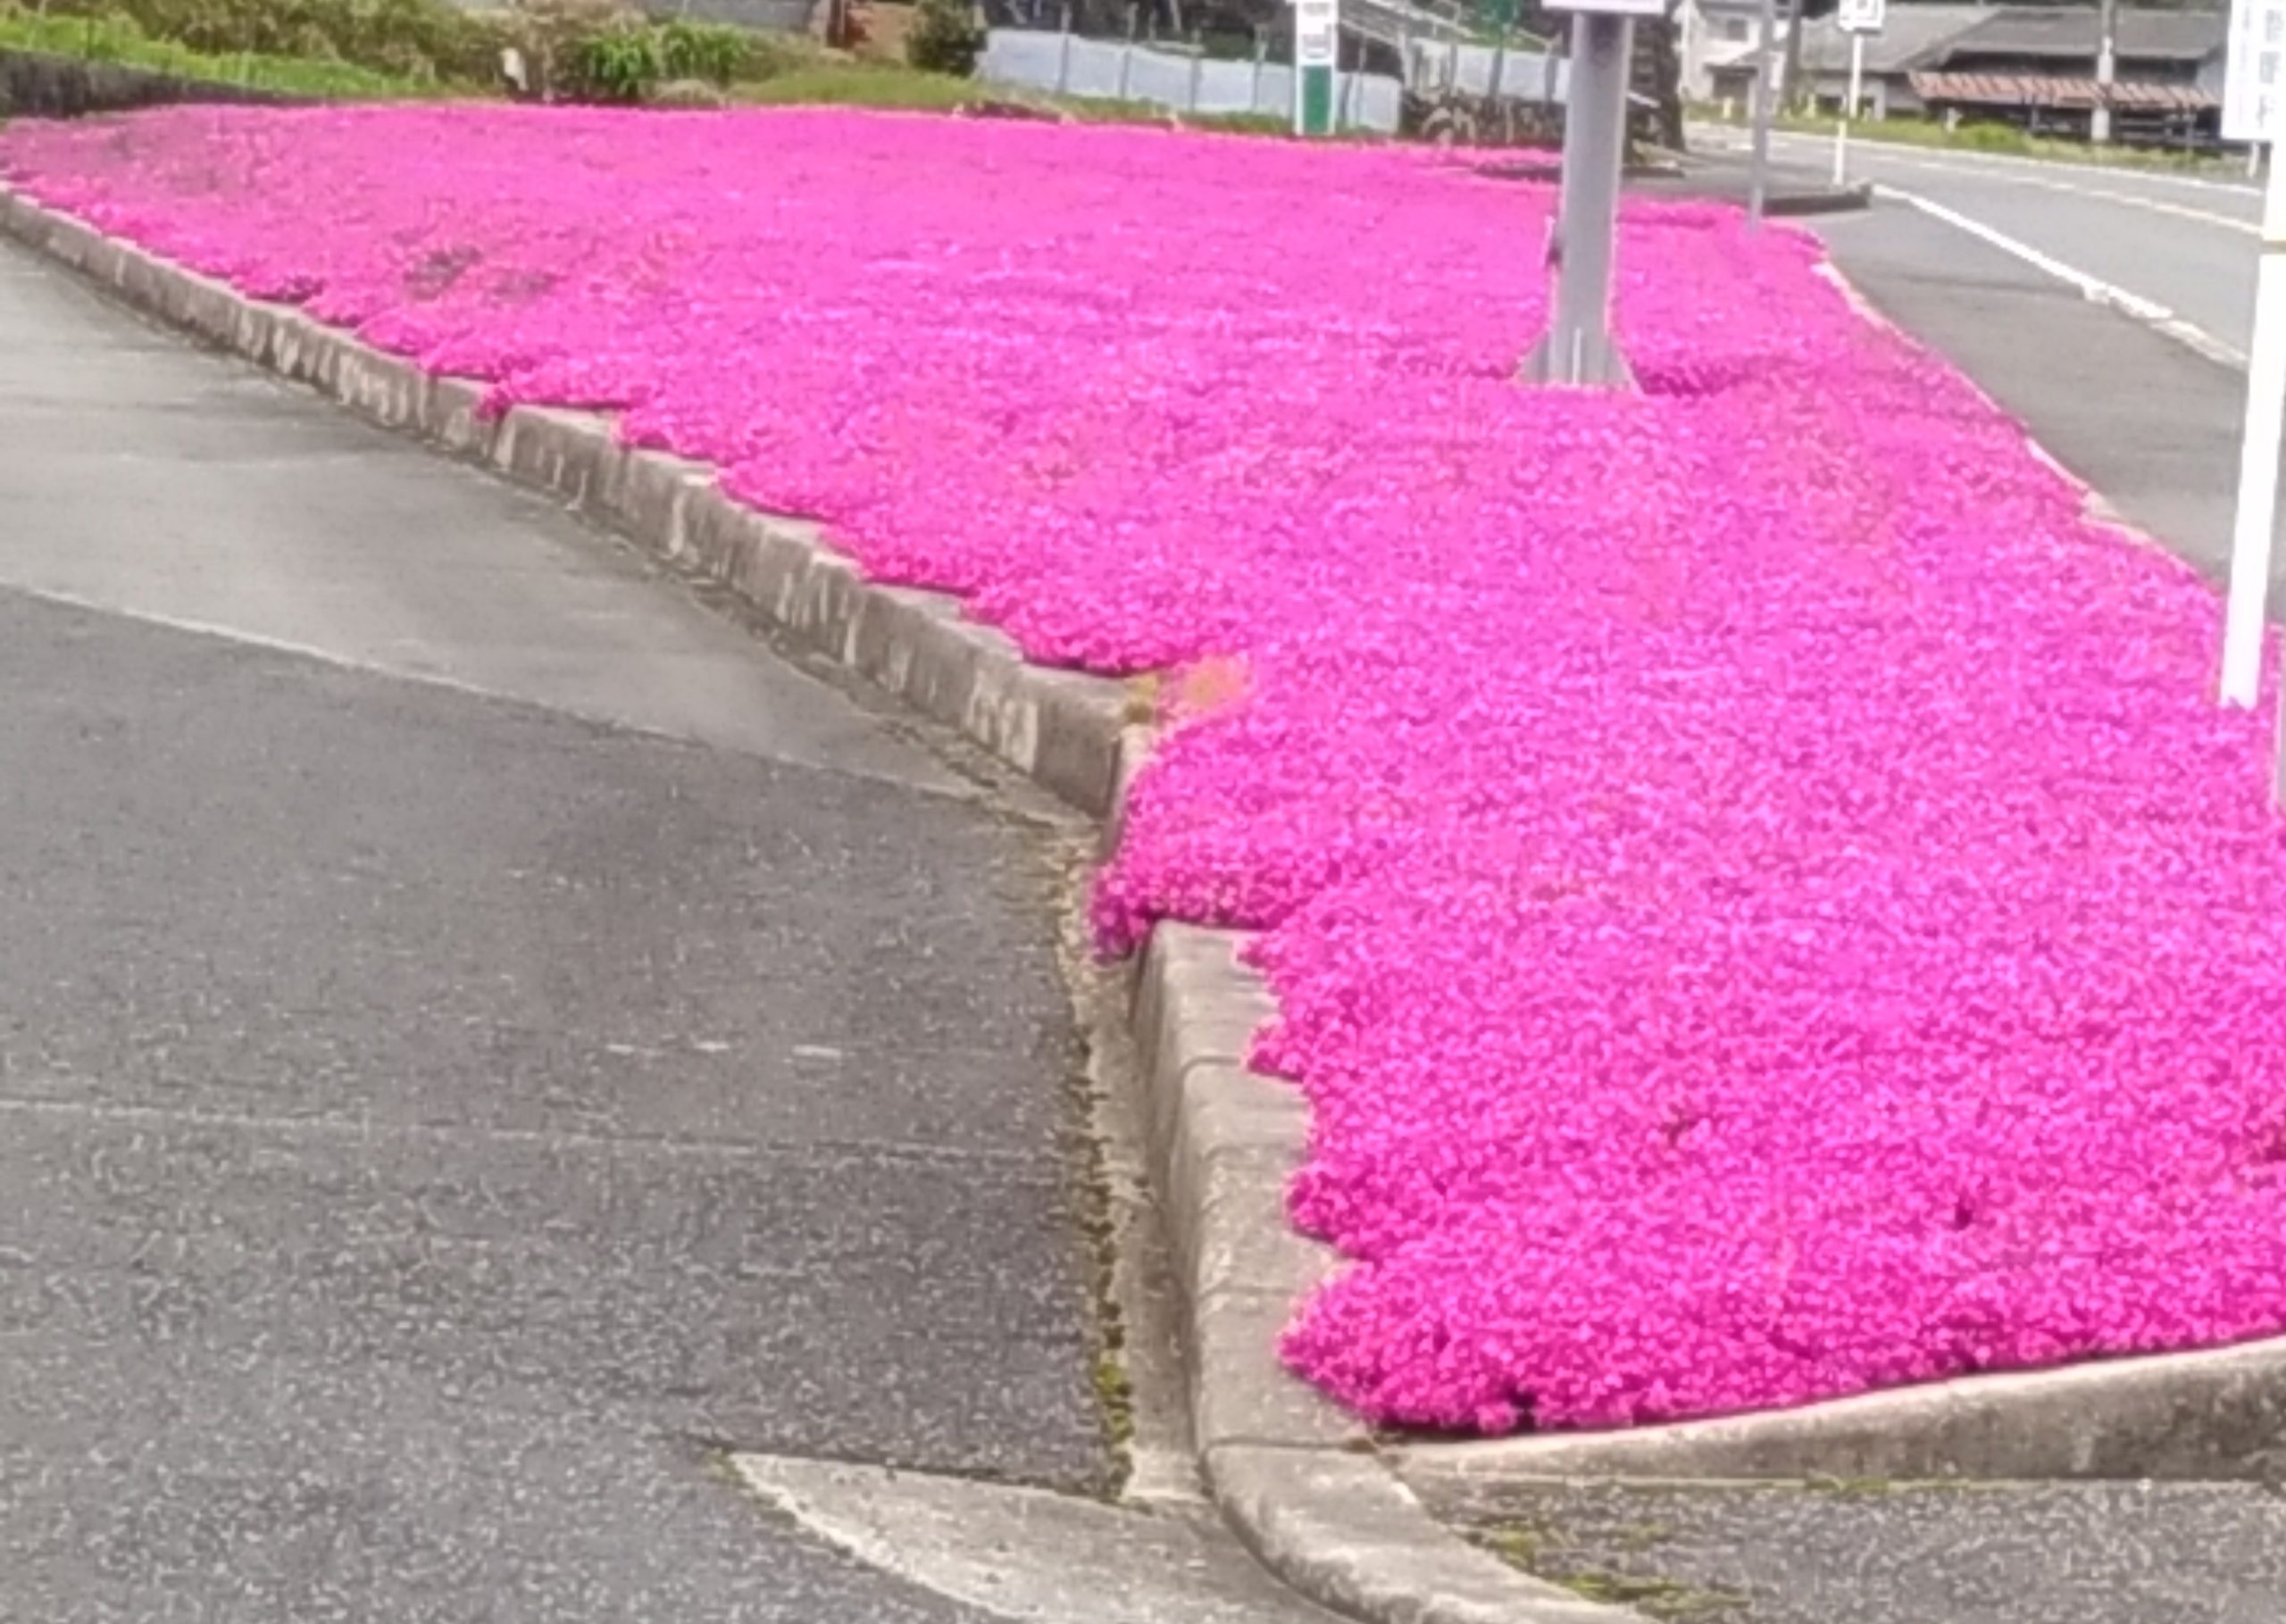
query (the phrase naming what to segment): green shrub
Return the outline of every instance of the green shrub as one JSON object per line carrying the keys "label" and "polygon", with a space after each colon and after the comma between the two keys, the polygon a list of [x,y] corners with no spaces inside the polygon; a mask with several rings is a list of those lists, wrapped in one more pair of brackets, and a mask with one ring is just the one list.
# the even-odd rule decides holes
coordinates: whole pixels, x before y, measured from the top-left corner
{"label": "green shrub", "polygon": [[579,100],[628,104],[640,103],[666,75],[659,31],[638,17],[620,16],[572,42],[562,87]]}
{"label": "green shrub", "polygon": [[663,72],[669,80],[697,80],[723,87],[753,75],[761,64],[755,37],[744,29],[676,19],[658,28]]}
{"label": "green shrub", "polygon": [[[45,14],[130,24],[147,38],[213,55],[250,54],[352,64],[381,73],[419,79],[465,79],[482,29],[477,20],[443,0],[47,0]],[[496,61],[485,68],[485,79],[496,70]]]}
{"label": "green shrub", "polygon": [[965,78],[972,74],[985,44],[985,31],[968,0],[921,0],[905,43],[909,64],[922,71]]}

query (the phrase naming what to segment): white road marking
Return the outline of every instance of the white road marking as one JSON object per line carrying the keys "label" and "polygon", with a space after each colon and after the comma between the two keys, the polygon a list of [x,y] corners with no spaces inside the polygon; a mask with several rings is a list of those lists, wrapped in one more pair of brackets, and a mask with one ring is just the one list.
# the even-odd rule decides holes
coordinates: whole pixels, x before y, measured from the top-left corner
{"label": "white road marking", "polygon": [[[1861,125],[1853,127],[1852,152],[1864,159],[1951,165],[1965,172],[1982,170],[2035,174],[2078,173],[2259,199],[2260,187],[2242,182],[2221,180],[2156,170],[2134,170],[2057,159],[2043,159],[1912,146],[1882,141]],[[1774,131],[1773,145],[1808,145],[1830,151],[1831,137],[1791,131]]]}
{"label": "white road marking", "polygon": [[[2122,191],[2042,176],[2027,174],[2008,176],[2006,183],[2031,187],[2140,209],[2257,237],[2261,234],[2258,222]],[[1896,161],[1902,166],[1936,173],[1974,176],[1976,171],[1961,164],[1927,160],[1917,156]]]}
{"label": "white road marking", "polygon": [[1991,246],[2073,288],[2091,303],[2117,310],[2219,364],[2243,371],[2248,362],[2245,354],[2181,317],[2165,305],[2086,272],[1988,224],[1921,195],[1883,184],[1877,190]]}

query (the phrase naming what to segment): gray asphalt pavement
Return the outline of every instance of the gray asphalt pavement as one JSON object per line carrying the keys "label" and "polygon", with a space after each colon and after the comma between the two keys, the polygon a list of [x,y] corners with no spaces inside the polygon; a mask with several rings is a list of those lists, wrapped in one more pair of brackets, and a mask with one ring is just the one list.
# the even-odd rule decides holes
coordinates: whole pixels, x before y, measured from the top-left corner
{"label": "gray asphalt pavement", "polygon": [[[1861,140],[1851,146],[1850,176],[1940,206],[1992,229],[2044,256],[2172,311],[2243,354],[2250,334],[2260,197],[2256,183],[2226,176],[2198,176],[1890,146]],[[1774,155],[1794,171],[1824,179],[1830,172],[1831,140],[1781,133],[1773,137]],[[1735,149],[1739,133],[1723,130],[1709,138]]]}
{"label": "gray asphalt pavement", "polygon": [[223,361],[186,351],[10,251],[0,251],[0,1620],[440,1624],[968,1621],[983,1616],[846,1559],[761,1510],[728,1468],[731,1450],[816,1454],[1087,1489],[1113,1470],[1096,1411],[1090,1259],[1073,1216],[1073,1021],[1055,961],[1050,845],[1031,827],[563,515]]}
{"label": "gray asphalt pavement", "polygon": [[1496,1551],[1599,1599],[1633,1603],[1651,1616],[1714,1624],[2269,1624],[2286,1612],[2286,1500],[2261,1487],[2200,1485],[1962,1486],[1830,1485],[1683,1487],[1548,1487],[1512,1495],[1506,1520],[1481,1532]]}

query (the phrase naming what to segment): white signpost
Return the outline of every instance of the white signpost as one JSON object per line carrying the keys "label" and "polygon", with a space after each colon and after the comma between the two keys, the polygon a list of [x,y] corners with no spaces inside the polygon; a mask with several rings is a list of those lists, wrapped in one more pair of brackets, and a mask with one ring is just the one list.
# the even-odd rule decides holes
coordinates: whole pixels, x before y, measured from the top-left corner
{"label": "white signpost", "polygon": [[1836,13],[1837,26],[1850,36],[1850,62],[1847,94],[1837,127],[1833,166],[1833,184],[1838,187],[1846,184],[1848,129],[1856,113],[1861,96],[1865,44],[1868,36],[1878,36],[1885,22],[1885,0],[1840,0]]}
{"label": "white signpost", "polygon": [[2286,0],[2234,0],[2231,15],[2222,127],[2224,138],[2267,145],[2271,158],[2262,214],[2261,242],[2220,681],[2220,699],[2227,705],[2252,707],[2258,696],[2269,590],[2282,419],[2286,419],[2286,168],[2279,162],[2282,113],[2286,113]]}
{"label": "white signpost", "polygon": [[1295,17],[1294,131],[1299,136],[1324,136],[1333,132],[1336,116],[1339,24],[1338,0],[1292,0]]}

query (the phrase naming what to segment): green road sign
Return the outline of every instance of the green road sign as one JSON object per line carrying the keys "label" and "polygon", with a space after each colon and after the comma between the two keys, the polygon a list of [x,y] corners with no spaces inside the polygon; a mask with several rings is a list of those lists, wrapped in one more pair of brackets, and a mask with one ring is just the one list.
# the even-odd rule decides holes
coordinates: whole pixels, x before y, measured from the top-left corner
{"label": "green road sign", "polygon": [[1295,0],[1295,130],[1299,136],[1327,136],[1334,131],[1337,110],[1337,81],[1339,27],[1338,0]]}

